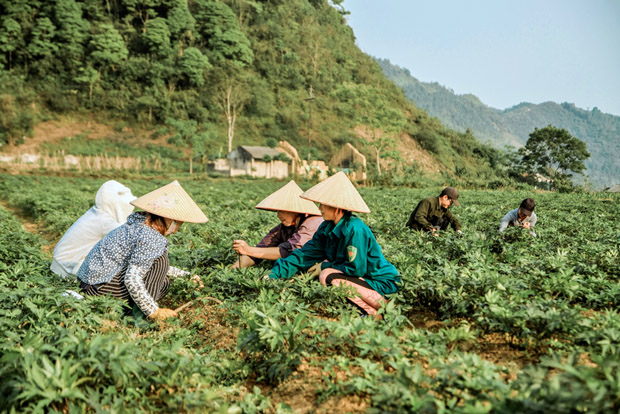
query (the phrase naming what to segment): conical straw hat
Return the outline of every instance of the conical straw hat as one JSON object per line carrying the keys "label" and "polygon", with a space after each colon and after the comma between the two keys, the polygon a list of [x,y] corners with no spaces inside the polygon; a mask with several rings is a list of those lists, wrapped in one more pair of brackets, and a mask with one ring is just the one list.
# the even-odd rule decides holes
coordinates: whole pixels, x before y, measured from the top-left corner
{"label": "conical straw hat", "polygon": [[192,199],[181,186],[177,180],[157,189],[131,202],[131,204],[147,212],[152,213],[167,218],[184,222],[199,223],[204,223],[209,220]]}
{"label": "conical straw hat", "polygon": [[265,210],[294,212],[302,214],[319,215],[321,214],[318,208],[313,202],[299,198],[303,191],[295,182],[293,179],[289,183],[270,195],[259,203],[256,208]]}
{"label": "conical straw hat", "polygon": [[370,210],[358,192],[344,172],[341,171],[332,176],[311,188],[301,195],[302,198],[330,206],[354,212],[366,213],[370,213]]}

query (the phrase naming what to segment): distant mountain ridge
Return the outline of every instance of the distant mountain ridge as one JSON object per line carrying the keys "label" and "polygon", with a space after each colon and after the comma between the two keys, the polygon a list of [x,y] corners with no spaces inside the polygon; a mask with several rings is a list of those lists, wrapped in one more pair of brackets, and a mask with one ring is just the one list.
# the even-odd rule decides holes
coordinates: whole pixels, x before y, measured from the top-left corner
{"label": "distant mountain ridge", "polygon": [[565,129],[586,143],[591,156],[585,163],[588,169],[586,173],[594,186],[600,188],[620,183],[620,116],[603,113],[596,107],[591,110],[585,110],[568,103],[545,102],[540,104],[521,103],[505,110],[501,110],[487,106],[477,97],[471,94],[459,95],[436,82],[430,83],[420,81],[411,75],[409,70],[392,64],[386,59],[376,59],[387,77],[403,90],[407,98],[449,127],[462,131],[469,129],[480,140],[501,148],[507,145],[519,147],[526,143],[530,133],[536,128],[540,128],[550,125]]}

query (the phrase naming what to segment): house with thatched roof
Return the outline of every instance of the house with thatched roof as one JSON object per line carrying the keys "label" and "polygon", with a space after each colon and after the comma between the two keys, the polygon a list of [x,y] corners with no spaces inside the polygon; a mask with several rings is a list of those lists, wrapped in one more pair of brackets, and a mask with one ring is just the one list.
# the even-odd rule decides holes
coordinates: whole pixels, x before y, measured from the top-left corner
{"label": "house with thatched roof", "polygon": [[330,166],[338,168],[344,171],[348,175],[351,180],[358,181],[362,181],[366,180],[366,157],[357,150],[352,144],[346,143],[331,159],[329,163]]}

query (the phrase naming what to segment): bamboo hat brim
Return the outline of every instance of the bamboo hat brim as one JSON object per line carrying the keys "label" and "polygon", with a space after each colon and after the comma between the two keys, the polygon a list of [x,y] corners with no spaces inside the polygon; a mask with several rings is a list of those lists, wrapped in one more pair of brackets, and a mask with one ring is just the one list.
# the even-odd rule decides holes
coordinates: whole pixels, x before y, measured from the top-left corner
{"label": "bamboo hat brim", "polygon": [[341,171],[314,186],[302,194],[301,198],[309,200],[329,206],[338,208],[354,212],[367,213],[371,212],[359,193],[344,172]]}
{"label": "bamboo hat brim", "polygon": [[208,219],[199,207],[181,186],[177,180],[157,189],[131,202],[132,205],[147,212],[178,221],[196,223],[206,223]]}
{"label": "bamboo hat brim", "polygon": [[285,211],[303,214],[316,215],[320,215],[321,214],[318,208],[313,202],[300,198],[303,191],[295,182],[296,181],[292,180],[281,188],[270,195],[254,207],[260,209],[274,211]]}

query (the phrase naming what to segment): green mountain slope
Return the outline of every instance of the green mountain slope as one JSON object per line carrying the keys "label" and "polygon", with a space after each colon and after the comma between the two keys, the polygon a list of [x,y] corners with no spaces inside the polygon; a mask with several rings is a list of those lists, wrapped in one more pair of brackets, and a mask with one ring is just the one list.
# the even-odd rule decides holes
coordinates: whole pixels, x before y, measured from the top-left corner
{"label": "green mountain slope", "polygon": [[4,87],[0,97],[0,144],[19,144],[37,122],[60,114],[95,115],[112,120],[119,131],[128,126],[157,131],[158,136],[171,132],[162,129],[173,124],[178,149],[196,157],[224,153],[240,144],[264,144],[269,139],[287,139],[303,154],[314,153],[326,159],[346,142],[351,142],[367,155],[372,170],[377,148],[381,147],[383,161],[399,149],[420,146],[430,154],[446,177],[463,179],[467,176],[488,181],[498,178],[490,160],[494,156],[470,134],[450,130],[408,101],[402,91],[384,76],[378,64],[356,47],[353,31],[347,24],[339,1],[317,0],[196,0],[56,1],[24,0],[0,3],[0,81]]}
{"label": "green mountain slope", "polygon": [[502,111],[485,105],[474,95],[457,95],[451,90],[436,83],[421,82],[410,74],[409,70],[393,65],[387,60],[377,59],[386,76],[402,88],[406,96],[419,107],[427,110],[430,115],[438,118],[448,126],[463,131],[468,129],[483,142],[488,142],[497,147],[510,145],[518,147],[524,145],[533,129],[551,125],[568,130],[573,135],[585,142],[592,157],[585,162],[588,169],[587,174],[595,186],[600,187],[608,186],[620,182],[620,117],[603,113],[595,107],[590,111],[577,108],[574,104],[547,102],[539,104],[522,103]]}

